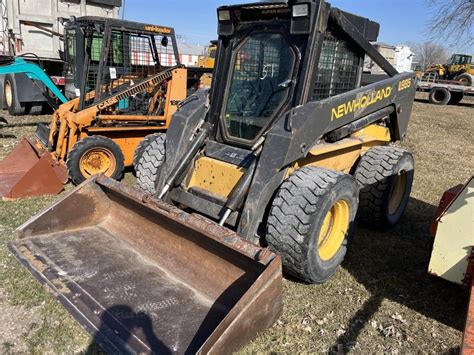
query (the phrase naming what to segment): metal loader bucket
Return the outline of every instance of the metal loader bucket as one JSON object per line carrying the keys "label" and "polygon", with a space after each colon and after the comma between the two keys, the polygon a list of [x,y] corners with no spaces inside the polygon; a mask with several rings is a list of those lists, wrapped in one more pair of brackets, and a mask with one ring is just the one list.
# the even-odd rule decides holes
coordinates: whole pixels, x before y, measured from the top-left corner
{"label": "metal loader bucket", "polygon": [[280,258],[269,251],[242,240],[233,232],[197,215],[187,213],[101,175],[86,182],[18,229],[18,240],[10,245],[11,250],[39,281],[49,286],[62,303],[107,352],[202,353],[227,353],[243,345],[259,332],[270,326],[282,312],[282,278]]}
{"label": "metal loader bucket", "polygon": [[0,162],[0,197],[4,199],[13,199],[31,196],[50,195],[59,193],[68,179],[67,170],[63,165],[53,160],[50,154],[33,138],[24,138],[4,160]]}

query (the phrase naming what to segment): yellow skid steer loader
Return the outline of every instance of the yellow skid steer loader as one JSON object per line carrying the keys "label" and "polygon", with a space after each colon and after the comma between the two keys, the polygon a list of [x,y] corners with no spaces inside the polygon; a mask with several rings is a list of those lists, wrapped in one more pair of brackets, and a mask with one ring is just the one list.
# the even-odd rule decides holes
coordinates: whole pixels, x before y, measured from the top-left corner
{"label": "yellow skid steer loader", "polygon": [[98,17],[82,17],[77,19],[73,18],[65,23],[65,35],[66,59],[65,63],[66,95],[70,100],[56,109],[48,126],[40,123],[34,136],[21,142],[0,165],[0,198],[11,199],[38,195],[59,193],[69,177],[74,184],[78,184],[92,176],[101,173],[120,180],[126,167],[131,167],[137,159],[153,134],[166,131],[179,102],[187,97],[187,85],[194,81],[194,74],[180,64],[176,40],[173,28]]}
{"label": "yellow skid steer loader", "polygon": [[[356,214],[360,212],[361,221],[375,228],[388,228],[399,221],[407,205],[414,173],[413,159],[410,152],[390,144],[405,137],[415,93],[414,73],[399,74],[369,42],[377,40],[379,25],[364,18],[340,11],[321,0],[284,2],[243,4],[218,8],[218,51],[211,92],[202,89],[186,99],[174,115],[166,136],[157,136],[145,149],[139,162],[138,180],[141,191],[102,176],[92,178],[18,229],[18,239],[10,245],[12,251],[39,281],[53,289],[56,296],[106,350],[113,352],[200,353],[230,353],[272,324],[282,311],[282,269],[308,283],[322,283],[334,274],[343,260],[356,224]],[[364,87],[360,85],[364,57],[367,53],[390,77]]]}

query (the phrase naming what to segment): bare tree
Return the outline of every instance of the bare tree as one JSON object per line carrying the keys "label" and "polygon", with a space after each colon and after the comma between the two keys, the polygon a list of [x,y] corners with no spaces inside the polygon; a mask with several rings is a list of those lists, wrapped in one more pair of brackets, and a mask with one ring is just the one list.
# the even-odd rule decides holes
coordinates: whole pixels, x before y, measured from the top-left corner
{"label": "bare tree", "polygon": [[421,43],[413,43],[409,44],[412,50],[415,54],[414,61],[416,62],[425,70],[428,65],[437,63],[442,64],[446,63],[449,57],[446,48],[441,45],[431,42],[425,42]]}
{"label": "bare tree", "polygon": [[427,7],[431,10],[433,15],[428,24],[427,30],[431,39],[436,41],[443,40],[452,45],[470,45],[474,44],[473,27],[474,29],[474,0],[426,0]]}

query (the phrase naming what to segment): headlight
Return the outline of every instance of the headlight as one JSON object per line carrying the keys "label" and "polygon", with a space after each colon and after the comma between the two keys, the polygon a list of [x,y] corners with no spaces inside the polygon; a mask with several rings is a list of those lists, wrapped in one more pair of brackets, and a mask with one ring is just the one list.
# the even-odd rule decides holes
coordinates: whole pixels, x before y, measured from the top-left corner
{"label": "headlight", "polygon": [[231,19],[230,10],[220,10],[218,13],[218,20],[221,21],[229,21]]}
{"label": "headlight", "polygon": [[305,17],[309,15],[309,5],[307,4],[297,4],[292,7],[292,16],[295,17]]}

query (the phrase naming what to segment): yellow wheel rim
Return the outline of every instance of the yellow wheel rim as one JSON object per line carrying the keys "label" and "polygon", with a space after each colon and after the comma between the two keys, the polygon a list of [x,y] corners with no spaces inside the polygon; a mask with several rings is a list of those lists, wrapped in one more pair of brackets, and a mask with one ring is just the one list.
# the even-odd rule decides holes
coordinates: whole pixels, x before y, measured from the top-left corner
{"label": "yellow wheel rim", "polygon": [[81,157],[80,162],[80,172],[86,179],[92,176],[102,173],[109,177],[113,174],[116,168],[116,160],[114,156],[111,151],[105,148],[101,147],[97,147],[89,150]]}
{"label": "yellow wheel rim", "polygon": [[8,108],[12,106],[12,99],[13,97],[11,83],[8,81],[6,81],[5,84],[5,100]]}
{"label": "yellow wheel rim", "polygon": [[395,180],[392,186],[390,193],[388,209],[388,213],[391,215],[395,213],[398,209],[402,201],[405,194],[406,186],[406,181],[407,179],[405,170],[401,172],[395,176]]}
{"label": "yellow wheel rim", "polygon": [[319,256],[322,260],[327,261],[331,259],[336,255],[345,239],[349,228],[350,212],[349,202],[343,200],[339,200],[328,211],[323,221],[319,235],[318,242],[318,252]]}

